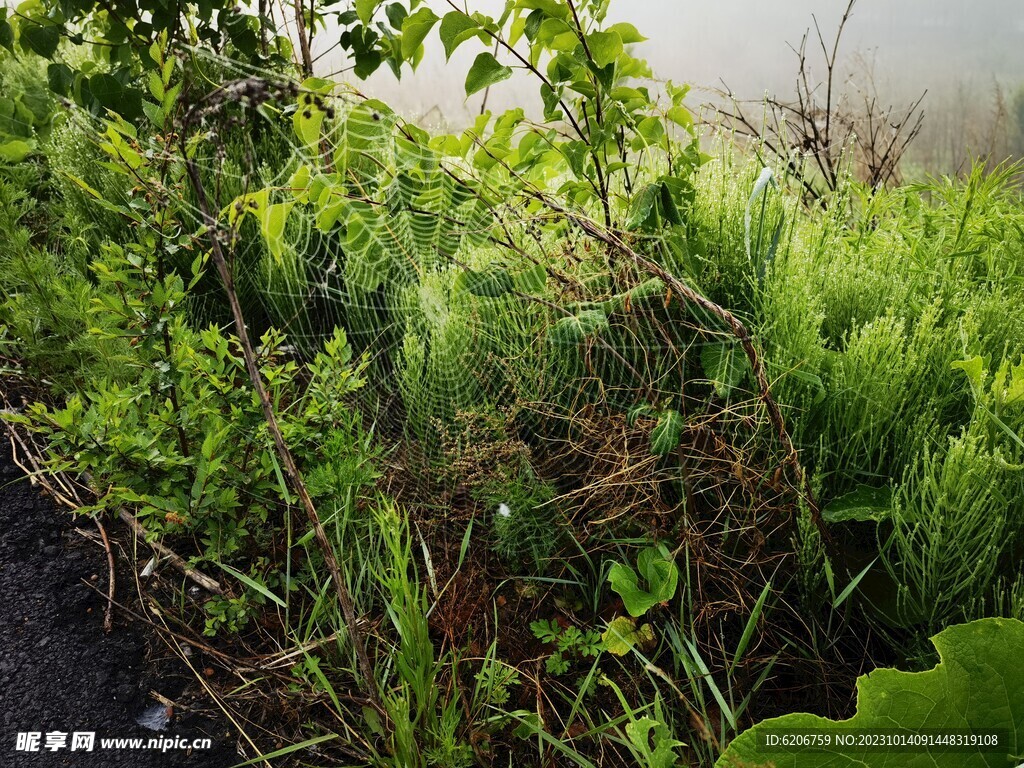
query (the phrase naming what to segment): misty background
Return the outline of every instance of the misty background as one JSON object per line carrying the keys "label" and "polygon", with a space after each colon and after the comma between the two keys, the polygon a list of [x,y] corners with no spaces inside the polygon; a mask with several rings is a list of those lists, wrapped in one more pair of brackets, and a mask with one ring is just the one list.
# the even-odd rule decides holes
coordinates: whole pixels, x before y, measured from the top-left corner
{"label": "misty background", "polygon": [[[1024,2],[1017,0],[858,0],[844,32],[839,53],[839,77],[849,90],[874,86],[881,100],[898,108],[928,91],[923,103],[926,124],[910,158],[936,172],[953,172],[971,155],[1005,156],[1020,153],[1016,113],[1024,104]],[[612,0],[609,22],[630,20],[648,40],[637,45],[636,53],[648,59],[657,77],[693,85],[689,106],[696,112],[703,103],[716,101],[714,90],[726,84],[740,99],[760,99],[767,93],[786,99],[793,95],[798,61],[793,50],[811,27],[808,49],[812,75],[823,78],[826,74],[813,29],[815,18],[829,47],[846,6],[845,0],[718,0],[709,3],[680,0]],[[435,30],[428,38],[426,54],[416,73],[405,71],[399,82],[385,66],[366,83],[355,83],[365,94],[381,98],[405,116],[434,126],[463,127],[481,110],[482,94],[464,99],[463,78],[481,46],[467,41],[447,65]],[[536,85],[528,75],[518,75],[490,90],[486,107],[497,111],[518,105],[535,112],[539,102]],[[319,31],[314,43],[318,74],[344,76],[346,58],[337,46],[337,30]],[[468,10],[499,16],[505,0],[465,0]],[[443,0],[426,2],[441,16],[451,7]]]}

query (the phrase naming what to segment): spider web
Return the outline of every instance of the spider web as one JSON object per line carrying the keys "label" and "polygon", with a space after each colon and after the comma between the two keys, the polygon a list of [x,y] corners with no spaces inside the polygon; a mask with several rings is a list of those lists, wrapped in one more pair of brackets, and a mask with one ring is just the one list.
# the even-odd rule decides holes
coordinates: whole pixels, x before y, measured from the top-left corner
{"label": "spider web", "polygon": [[[272,326],[287,334],[289,353],[308,360],[340,326],[357,354],[369,360],[361,404],[378,434],[405,446],[400,475],[449,499],[470,475],[501,474],[503,460],[526,465],[526,473],[556,481],[566,516],[611,521],[643,507],[657,516],[683,500],[666,501],[661,489],[680,469],[650,451],[664,408],[695,424],[687,450],[707,465],[707,488],[721,508],[751,506],[759,494],[753,482],[723,489],[719,476],[743,464],[772,465],[763,454],[763,404],[736,378],[728,404],[710,409],[710,381],[696,395],[687,389],[701,373],[702,349],[743,357],[718,318],[674,300],[664,283],[633,264],[610,261],[607,248],[577,224],[591,213],[557,191],[569,172],[544,179],[525,179],[492,152],[495,135],[511,147],[533,126],[500,118],[485,133],[479,125],[461,136],[463,151],[445,153],[435,140],[382,104],[348,87],[305,89],[227,59],[195,52],[223,81],[217,108],[204,113],[196,161],[231,232],[231,268],[252,336]],[[208,279],[189,297],[195,322],[231,325],[218,280]],[[636,244],[667,263],[673,254],[665,238],[651,235]],[[300,136],[299,114],[318,120],[315,141]],[[197,222],[203,219],[194,201],[185,203]],[[511,457],[498,444],[520,446]]]}

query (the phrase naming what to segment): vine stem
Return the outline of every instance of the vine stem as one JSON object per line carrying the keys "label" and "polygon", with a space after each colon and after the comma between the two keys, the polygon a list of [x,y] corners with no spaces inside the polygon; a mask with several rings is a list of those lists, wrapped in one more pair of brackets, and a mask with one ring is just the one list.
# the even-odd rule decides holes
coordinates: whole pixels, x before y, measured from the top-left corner
{"label": "vine stem", "polygon": [[208,231],[212,257],[228,298],[249,377],[260,401],[265,421],[271,434],[277,454],[293,489],[301,501],[314,532],[316,542],[330,574],[350,640],[354,649],[362,678],[364,691],[373,706],[387,721],[386,712],[378,690],[372,664],[367,651],[365,638],[360,628],[353,601],[341,572],[338,560],[293,456],[283,436],[268,393],[265,387],[228,264],[221,244],[217,219],[212,215],[205,189],[193,159],[183,145],[182,150],[188,175],[196,193],[201,214]]}

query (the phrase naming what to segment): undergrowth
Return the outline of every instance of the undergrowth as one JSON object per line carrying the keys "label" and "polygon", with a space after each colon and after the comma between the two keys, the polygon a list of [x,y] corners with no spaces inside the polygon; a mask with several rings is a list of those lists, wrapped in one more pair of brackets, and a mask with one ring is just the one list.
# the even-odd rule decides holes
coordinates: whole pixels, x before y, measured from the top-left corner
{"label": "undergrowth", "polygon": [[[294,745],[289,759],[369,766],[576,765],[712,765],[740,732],[760,719],[800,709],[837,718],[851,714],[852,679],[869,663],[928,666],[933,635],[953,624],[995,615],[1023,618],[1024,433],[1024,215],[1012,167],[890,189],[868,189],[846,176],[821,209],[807,210],[792,179],[753,160],[725,137],[701,143],[679,85],[655,83],[630,47],[643,38],[631,24],[606,24],[606,4],[519,1],[501,18],[390,5],[391,38],[365,37],[373,2],[346,18],[357,62],[412,66],[435,25],[447,50],[486,41],[466,79],[472,95],[512,75],[495,50],[537,78],[545,117],[485,113],[463,133],[433,135],[352,88],[282,70],[262,74],[173,40],[125,55],[146,85],[135,116],[32,97],[31,83],[49,69],[30,50],[0,52],[0,76],[23,105],[17,161],[0,165],[0,340],[7,423],[34,436],[46,471],[86,486],[93,495],[77,512],[109,518],[127,510],[147,533],[224,583],[223,593],[197,596],[175,584],[152,590],[176,608],[182,628],[264,660],[267,675],[225,694]],[[234,300],[259,346],[248,364],[229,299]],[[286,466],[255,382],[260,381],[297,471]],[[349,595],[358,621],[346,620],[341,594]],[[228,281],[211,262],[228,253]],[[360,667],[363,647],[373,663],[369,681]]]}

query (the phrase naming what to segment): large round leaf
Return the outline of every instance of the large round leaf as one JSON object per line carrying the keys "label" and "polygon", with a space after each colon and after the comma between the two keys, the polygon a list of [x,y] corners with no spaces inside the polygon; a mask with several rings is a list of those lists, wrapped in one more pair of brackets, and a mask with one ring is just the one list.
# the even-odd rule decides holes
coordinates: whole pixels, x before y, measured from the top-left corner
{"label": "large round leaf", "polygon": [[[1024,652],[1024,624],[1017,620],[990,618],[948,628],[931,639],[941,661],[927,672],[909,673],[889,668],[877,669],[857,680],[858,712],[849,720],[835,721],[801,712],[763,721],[735,739],[716,764],[716,768],[755,768],[763,765],[778,768],[816,768],[827,765],[836,768],[1003,768],[1020,763],[1024,747],[1024,669],[1019,662]],[[857,745],[856,736],[882,733],[951,735],[968,733],[998,736],[998,748],[965,748],[945,744],[911,749]],[[792,748],[767,748],[768,736],[788,733],[815,733],[831,737],[831,746]],[[837,735],[854,735],[854,746],[836,746]]]}

